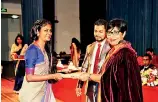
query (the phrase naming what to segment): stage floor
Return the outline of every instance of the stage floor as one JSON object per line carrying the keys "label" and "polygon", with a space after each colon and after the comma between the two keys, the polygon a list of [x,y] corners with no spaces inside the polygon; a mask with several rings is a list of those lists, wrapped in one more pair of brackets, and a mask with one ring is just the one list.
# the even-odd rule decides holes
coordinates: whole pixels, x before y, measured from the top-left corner
{"label": "stage floor", "polygon": [[3,79],[2,77],[1,82],[1,102],[19,102],[18,99],[18,94],[14,93],[13,90],[14,83],[14,79]]}
{"label": "stage floor", "polygon": [[[81,97],[77,97],[75,93],[75,91],[77,80],[69,79],[64,79],[62,80],[57,83],[52,85],[52,87],[54,94],[57,99],[57,102],[62,102],[60,101],[67,102],[84,102],[85,97],[83,90],[82,91],[82,95]],[[13,90],[14,83],[14,79],[6,79],[2,78],[1,81],[1,102],[19,102],[18,99],[18,94],[14,93]],[[158,85],[157,87],[153,87],[143,86],[143,94],[144,102],[158,102],[158,97],[157,99],[158,93]]]}

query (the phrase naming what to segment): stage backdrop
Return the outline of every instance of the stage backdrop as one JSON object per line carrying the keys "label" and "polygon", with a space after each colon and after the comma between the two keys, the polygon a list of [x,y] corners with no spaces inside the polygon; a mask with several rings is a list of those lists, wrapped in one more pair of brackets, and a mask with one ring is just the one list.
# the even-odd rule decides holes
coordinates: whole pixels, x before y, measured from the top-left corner
{"label": "stage backdrop", "polygon": [[110,20],[114,18],[120,18],[125,19],[128,23],[128,29],[127,34],[125,39],[126,39],[131,42],[133,46],[136,50],[138,53],[138,55],[143,55],[145,52],[146,48],[150,47],[154,48],[155,51],[158,55],[158,0],[107,0],[107,8],[106,17],[109,21]]}
{"label": "stage backdrop", "polygon": [[30,34],[31,26],[32,28],[34,22],[38,19],[44,18],[43,17],[43,8],[42,10],[43,5],[41,4],[43,4],[42,0],[22,0],[21,2],[22,6],[21,4],[22,10],[22,18],[23,30],[24,38],[24,42],[28,44],[30,43]]}

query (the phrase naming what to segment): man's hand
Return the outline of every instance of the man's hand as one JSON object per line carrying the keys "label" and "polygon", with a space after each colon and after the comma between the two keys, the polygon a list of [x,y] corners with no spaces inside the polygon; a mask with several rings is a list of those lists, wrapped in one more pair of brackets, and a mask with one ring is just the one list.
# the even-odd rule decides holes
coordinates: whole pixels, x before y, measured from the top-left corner
{"label": "man's hand", "polygon": [[77,97],[81,96],[82,93],[81,88],[76,88],[76,93]]}

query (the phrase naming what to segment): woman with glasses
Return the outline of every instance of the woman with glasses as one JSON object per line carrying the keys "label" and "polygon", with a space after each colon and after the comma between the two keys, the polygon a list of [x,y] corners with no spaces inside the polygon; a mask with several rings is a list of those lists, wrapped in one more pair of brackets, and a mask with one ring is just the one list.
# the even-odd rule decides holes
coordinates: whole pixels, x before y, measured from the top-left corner
{"label": "woman with glasses", "polygon": [[104,69],[103,71],[104,73],[101,78],[102,101],[105,102],[105,101],[114,102],[141,102],[143,101],[142,90],[141,79],[139,71],[139,68],[136,56],[136,52],[132,47],[130,43],[130,42],[124,40],[124,38],[126,34],[127,28],[127,22],[121,19],[114,19],[109,22],[107,30],[107,39],[112,48],[109,52],[105,61],[104,66],[103,64]]}

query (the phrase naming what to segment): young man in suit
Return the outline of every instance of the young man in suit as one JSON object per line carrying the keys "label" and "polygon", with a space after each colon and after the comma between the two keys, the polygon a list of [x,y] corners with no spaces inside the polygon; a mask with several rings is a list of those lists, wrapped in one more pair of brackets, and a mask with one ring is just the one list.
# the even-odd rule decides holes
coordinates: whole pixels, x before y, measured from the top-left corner
{"label": "young man in suit", "polygon": [[[96,41],[91,44],[88,45],[86,51],[85,57],[83,63],[82,62],[82,67],[81,71],[93,74],[97,74],[101,71],[101,67],[104,61],[108,51],[110,50],[110,47],[106,39],[106,35],[107,21],[103,19],[98,19],[94,24],[94,36]],[[99,96],[98,93],[98,86],[99,82],[96,82],[87,80],[87,82],[85,86],[85,93],[87,97],[86,98],[86,102],[97,102]],[[81,89],[83,86],[84,81],[78,81],[78,86],[77,84],[76,92],[77,96],[80,96],[81,94]]]}

